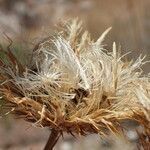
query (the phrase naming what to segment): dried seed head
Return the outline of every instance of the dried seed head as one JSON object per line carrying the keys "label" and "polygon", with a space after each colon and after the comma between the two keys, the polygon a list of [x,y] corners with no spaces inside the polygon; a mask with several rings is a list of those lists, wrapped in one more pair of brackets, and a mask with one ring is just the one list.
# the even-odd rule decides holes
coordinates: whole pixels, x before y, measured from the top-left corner
{"label": "dried seed head", "polygon": [[43,127],[47,126],[63,132],[75,133],[83,135],[88,132],[93,133],[98,133],[105,136],[107,130],[116,133],[121,132],[121,122],[128,119],[134,120],[141,124],[145,129],[149,131],[150,117],[150,84],[149,76],[142,76],[141,66],[145,63],[143,58],[140,56],[136,61],[124,62],[120,54],[117,50],[116,44],[114,42],[112,52],[108,52],[103,48],[102,43],[110,28],[106,30],[96,42],[92,41],[88,32],[81,32],[81,23],[76,20],[72,21],[68,22],[63,26],[62,31],[52,38],[48,38],[39,44],[38,48],[34,51],[33,60],[35,68],[20,65],[15,57],[10,56],[10,50],[6,55],[8,58],[9,64],[7,64],[1,59],[1,71],[0,78],[4,80],[3,84],[1,84],[0,89],[6,104],[11,104],[10,107],[14,107],[13,112],[25,119]]}

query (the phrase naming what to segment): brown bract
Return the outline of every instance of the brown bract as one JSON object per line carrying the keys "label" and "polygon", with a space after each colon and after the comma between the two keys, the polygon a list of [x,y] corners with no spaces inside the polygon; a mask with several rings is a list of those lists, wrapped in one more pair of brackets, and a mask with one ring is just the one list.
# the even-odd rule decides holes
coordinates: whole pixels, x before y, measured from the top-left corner
{"label": "brown bract", "polygon": [[1,51],[5,56],[5,60],[1,58],[0,76],[1,82],[0,88],[4,103],[3,108],[9,108],[10,112],[17,115],[18,118],[22,118],[33,123],[37,126],[50,128],[61,133],[66,132],[75,135],[85,135],[91,133],[96,133],[105,136],[111,132],[118,135],[122,134],[124,129],[122,122],[129,120],[135,121],[141,125],[147,133],[146,136],[149,136],[150,130],[150,79],[148,75],[142,75],[143,73],[141,67],[144,63],[144,57],[140,56],[135,62],[131,61],[127,62],[122,60],[125,55],[121,56],[119,49],[118,51],[114,42],[112,53],[105,50],[102,44],[103,41],[110,28],[103,33],[97,41],[93,41],[87,31],[83,32],[81,29],[81,23],[76,20],[71,20],[61,25],[54,36],[47,38],[38,44],[34,50],[33,55],[32,62],[26,66],[20,63],[11,51],[12,50],[5,51],[1,49]]}

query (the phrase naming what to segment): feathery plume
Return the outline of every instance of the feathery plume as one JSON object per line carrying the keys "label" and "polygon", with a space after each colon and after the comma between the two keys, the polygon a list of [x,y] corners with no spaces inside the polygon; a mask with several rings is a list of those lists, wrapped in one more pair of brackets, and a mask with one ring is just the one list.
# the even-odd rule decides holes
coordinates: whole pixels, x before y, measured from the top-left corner
{"label": "feathery plume", "polygon": [[1,58],[0,63],[0,75],[1,83],[0,88],[1,94],[5,103],[4,108],[8,107],[12,110],[11,112],[24,119],[33,123],[37,126],[48,127],[53,131],[50,137],[56,137],[55,140],[49,142],[44,149],[52,148],[59,138],[60,133],[66,132],[72,134],[85,135],[88,133],[96,133],[104,136],[111,132],[115,134],[122,133],[122,121],[131,120],[135,121],[144,128],[148,137],[150,132],[150,79],[148,75],[142,75],[143,73],[141,68],[144,63],[144,57],[140,57],[135,61],[123,61],[115,43],[113,43],[113,48],[112,52],[108,52],[103,48],[102,43],[106,35],[111,28],[107,29],[96,42],[92,41],[87,31],[83,32],[81,29],[81,23],[77,20],[73,20],[66,23],[56,35],[46,39],[38,45],[38,47],[34,52],[32,66],[29,65],[25,66],[20,63],[10,50],[6,51],[1,50],[5,55],[6,60]]}

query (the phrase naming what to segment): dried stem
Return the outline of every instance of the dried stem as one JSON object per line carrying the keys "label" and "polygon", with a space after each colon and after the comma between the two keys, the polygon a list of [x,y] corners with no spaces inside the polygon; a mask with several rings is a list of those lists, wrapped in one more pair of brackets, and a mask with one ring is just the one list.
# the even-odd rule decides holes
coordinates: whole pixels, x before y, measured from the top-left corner
{"label": "dried stem", "polygon": [[54,147],[58,140],[60,136],[60,134],[57,130],[53,129],[52,128],[51,133],[47,142],[45,146],[44,150],[53,150]]}

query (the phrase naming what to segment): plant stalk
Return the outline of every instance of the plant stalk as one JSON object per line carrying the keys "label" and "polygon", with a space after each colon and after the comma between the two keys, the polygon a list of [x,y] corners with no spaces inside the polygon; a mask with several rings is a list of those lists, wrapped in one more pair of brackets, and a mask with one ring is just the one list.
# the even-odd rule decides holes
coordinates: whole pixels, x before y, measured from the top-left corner
{"label": "plant stalk", "polygon": [[54,129],[52,129],[48,140],[45,146],[44,150],[53,150],[54,147],[58,140],[60,136],[60,132]]}

